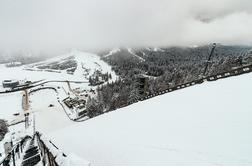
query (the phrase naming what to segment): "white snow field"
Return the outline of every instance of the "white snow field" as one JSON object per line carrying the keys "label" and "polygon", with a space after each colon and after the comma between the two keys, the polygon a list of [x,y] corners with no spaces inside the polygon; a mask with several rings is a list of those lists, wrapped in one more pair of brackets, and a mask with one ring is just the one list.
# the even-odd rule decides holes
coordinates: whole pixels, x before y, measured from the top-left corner
{"label": "white snow field", "polygon": [[[82,123],[77,123],[65,128],[52,132],[47,135],[54,142],[67,154],[73,153],[91,162],[91,166],[164,166],[168,165],[173,166],[252,166],[252,104],[251,100],[252,94],[252,74],[247,74],[213,82],[206,83],[181,90],[138,103],[122,109],[102,115]],[[55,119],[60,120],[57,116]]]}
{"label": "white snow field", "polygon": [[[51,132],[71,125],[73,122],[69,120],[69,119],[60,105],[57,101],[57,97],[55,92],[52,90],[42,90],[30,95],[30,102],[31,100],[30,107],[30,111],[34,112],[36,129],[37,130],[42,133],[46,134]],[[50,104],[54,105],[52,106],[54,107],[49,107]]]}
{"label": "white snow field", "polygon": [[24,92],[14,92],[16,93],[6,94],[0,94],[0,107],[1,105],[0,114],[0,119],[5,119],[10,121],[16,118],[13,114],[20,113],[22,113],[23,112],[22,107],[22,93]]}
{"label": "white snow field", "polygon": [[[48,64],[56,62],[60,62],[69,57],[74,57],[77,63],[77,68],[73,74],[67,74],[67,70],[53,72],[49,72],[45,70],[36,69],[36,63],[34,64],[17,67],[8,68],[3,64],[0,65],[0,91],[7,90],[2,87],[2,81],[8,79],[13,79],[22,81],[27,80],[32,81],[45,80],[49,81],[54,80],[60,81],[62,80],[87,82],[89,77],[97,70],[101,71],[103,73],[109,72],[113,78],[108,81],[115,81],[117,77],[109,65],[102,61],[98,55],[76,51],[69,52],[70,53],[38,63]],[[51,82],[45,84],[45,87],[57,88],[58,93],[50,89],[38,91],[31,94],[29,98],[29,103],[30,107],[28,112],[32,113],[29,117],[29,122],[32,127],[33,121],[33,117],[35,117],[35,128],[46,137],[48,133],[58,131],[75,123],[70,120],[68,116],[73,116],[76,114],[70,115],[65,113],[58,101],[60,101],[67,97],[69,91],[71,95],[71,88],[92,89],[96,89],[87,83],[70,83],[69,85],[65,82]],[[4,119],[8,121],[9,125],[19,121],[24,120],[24,111],[22,107],[22,96],[25,92],[14,92],[16,93],[0,94],[0,103],[1,107],[0,112],[0,119]],[[24,131],[25,123],[20,123],[9,128],[9,132],[5,136],[4,140],[0,142],[0,153],[4,154],[3,144],[12,137],[15,132],[15,136],[18,137],[26,135]],[[74,165],[78,166],[83,160],[73,153],[69,153],[72,157],[67,161],[68,165]],[[14,116],[17,112],[21,115]],[[33,89],[41,88],[42,87],[37,87]],[[4,155],[0,158],[0,162]],[[87,161],[86,164],[81,165],[88,165]],[[54,105],[51,107],[48,105]]]}
{"label": "white snow field", "polygon": [[[105,73],[111,73],[112,77],[111,81],[115,81],[117,77],[114,71],[112,71],[110,66],[100,59],[100,57],[94,54],[88,53],[83,52],[75,50],[63,55],[46,60],[41,62],[23,66],[17,67],[8,68],[3,64],[0,65],[0,91],[4,90],[2,87],[2,81],[6,79],[25,80],[35,81],[42,80],[47,80],[49,81],[54,80],[83,81],[87,81],[88,76],[93,74],[95,70],[99,70]],[[64,122],[69,120],[64,111],[57,101],[57,96],[61,101],[68,96],[64,93],[71,92],[66,82],[59,83],[61,82],[51,82],[44,85],[50,87],[61,87],[66,92],[60,93],[58,97],[54,91],[48,90],[39,91],[31,95],[31,111],[35,112],[41,117],[42,121],[37,122],[45,125],[40,129],[47,132],[51,131],[51,124],[46,123],[46,120],[50,120],[55,121],[55,117],[61,116],[60,121],[54,122],[54,126],[66,126],[69,124]],[[15,113],[20,113],[23,117],[22,100],[22,96],[24,92],[17,92],[13,93],[5,94],[0,94],[0,103],[1,107],[0,112],[0,119],[6,119],[9,123],[21,117],[14,116]],[[77,63],[77,68],[73,75],[65,73],[65,71],[60,73],[54,72],[40,71],[36,71],[36,67],[32,67],[38,64],[47,64],[55,62],[60,62],[67,58],[73,56]],[[95,88],[86,83],[70,83],[72,88],[82,88],[86,89]],[[52,108],[47,107],[51,104],[56,106]],[[82,69],[83,67],[89,71],[87,73]],[[27,68],[35,70],[35,71],[25,70]]]}
{"label": "white snow field", "polygon": [[[25,80],[36,81],[44,79],[47,80],[58,80],[79,81],[87,81],[88,76],[92,75],[95,70],[99,70],[105,73],[107,72],[112,74],[112,81],[116,80],[117,76],[116,76],[115,72],[112,71],[110,66],[106,63],[104,61],[100,60],[100,57],[95,54],[83,52],[75,50],[67,54],[52,58],[41,62],[23,66],[17,67],[8,68],[3,64],[0,65],[0,73],[1,71],[0,78],[0,88],[1,90],[3,80],[8,79]],[[35,67],[38,64],[47,64],[55,62],[59,62],[64,61],[65,58],[71,57],[72,55],[77,62],[77,68],[73,75],[69,74],[67,74],[67,72],[63,70],[61,73],[44,71],[45,70],[40,70]],[[82,66],[83,66],[90,71],[87,74],[83,69],[82,71]],[[86,73],[87,78],[83,77]],[[35,71],[31,71],[28,69],[31,69]],[[27,69],[29,70],[24,70]]]}

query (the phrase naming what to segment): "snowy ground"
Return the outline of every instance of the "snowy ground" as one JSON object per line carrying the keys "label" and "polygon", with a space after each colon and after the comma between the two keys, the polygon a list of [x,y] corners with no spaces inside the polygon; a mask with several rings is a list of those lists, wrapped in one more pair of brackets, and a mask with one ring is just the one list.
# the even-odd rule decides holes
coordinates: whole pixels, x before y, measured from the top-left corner
{"label": "snowy ground", "polygon": [[[30,95],[31,104],[30,102],[31,107],[30,110],[35,113],[36,129],[36,130],[46,134],[63,128],[71,125],[73,122],[69,120],[64,111],[60,105],[57,101],[57,97],[55,91],[51,90],[44,90],[42,91],[38,91],[35,93]],[[55,105],[53,107],[49,107],[50,103],[51,104]],[[43,101],[40,100],[43,99]]]}
{"label": "snowy ground", "polygon": [[0,107],[1,105],[0,113],[0,117],[1,119],[5,119],[10,121],[16,118],[13,114],[17,113],[21,113],[23,112],[22,107],[22,102],[21,98],[22,96],[22,92],[14,92],[16,93],[6,94],[1,94],[0,97]]}
{"label": "snowy ground", "polygon": [[161,166],[165,165],[180,166],[252,166],[252,120],[251,122],[252,111],[251,92],[252,74],[247,74],[240,76],[226,79],[195,86],[161,96],[123,108],[114,112],[108,113],[82,123],[75,124],[71,126],[49,134],[52,140],[63,149],[67,153],[74,153],[90,161],[92,166]]}
{"label": "snowy ground", "polygon": [[[35,117],[36,129],[41,132],[47,134],[71,126],[74,122],[70,120],[60,104],[59,104],[58,100],[61,101],[68,96],[68,92],[70,95],[73,93],[71,89],[77,88],[89,90],[95,88],[88,85],[88,83],[70,83],[70,88],[66,82],[51,82],[44,85],[44,87],[52,87],[57,89],[58,93],[53,90],[43,90],[32,93],[29,98],[30,102],[30,107],[28,111],[31,113],[29,119],[31,124],[34,116]],[[112,77],[111,81],[115,81],[117,77],[109,65],[102,61],[97,55],[88,53],[84,53],[79,51],[72,51],[71,53],[67,54],[57,57],[41,62],[42,63],[51,63],[55,61],[59,61],[70,56],[74,56],[77,63],[77,69],[73,75],[69,74],[64,71],[60,73],[55,72],[39,71],[31,71],[25,69],[34,69],[34,64],[27,66],[22,66],[18,67],[8,68],[3,64],[0,65],[0,91],[6,90],[2,86],[2,81],[7,79],[26,80],[32,81],[45,80],[49,81],[53,80],[84,81],[88,81],[88,76],[93,74],[94,70],[98,70],[104,73],[111,73]],[[22,96],[25,92],[17,92],[13,93],[5,94],[0,94],[0,103],[1,107],[0,114],[0,119],[4,119],[8,121],[8,123],[19,120],[24,120],[24,112],[22,108]],[[10,127],[8,132],[3,141],[0,142],[0,153],[4,154],[3,145],[6,141],[10,141],[11,136],[12,138],[26,135],[25,134],[24,129],[25,123],[20,123],[20,124]],[[89,71],[87,74],[83,69],[83,67]],[[14,116],[17,112],[21,116]],[[72,153],[71,153],[75,158],[79,158]],[[51,103],[54,107],[48,107]],[[73,114],[69,116],[75,116],[77,115]],[[33,89],[40,88],[41,87],[37,87]],[[31,132],[30,130],[31,126],[29,129],[29,133]],[[69,114],[69,110],[67,110]]]}
{"label": "snowy ground", "polygon": [[[180,166],[248,166],[252,165],[252,121],[251,122],[252,110],[251,93],[252,73],[240,76],[224,79],[199,85],[181,90],[138,103],[122,109],[99,116],[82,123],[76,123],[69,120],[64,111],[56,99],[65,95],[62,89],[70,91],[65,83],[50,83],[45,86],[55,87],[60,86],[60,94],[55,93],[53,90],[44,90],[33,93],[30,97],[30,112],[34,112],[37,130],[43,133],[46,137],[50,139],[67,154],[73,158],[82,158],[90,161],[92,166],[161,166],[165,165]],[[24,67],[10,68],[6,68],[2,65],[0,68],[0,81],[11,78],[20,79],[26,79],[34,81],[42,79],[74,80],[79,78],[81,70],[77,69],[76,75],[71,75],[64,73],[41,72],[22,70]],[[21,101],[23,92],[0,95],[0,103],[3,107],[0,111],[0,117],[10,121],[14,118],[13,113],[22,112]],[[10,131],[4,140],[6,140],[11,136],[13,132],[16,132],[15,139],[24,129],[24,123],[11,127]],[[84,54],[78,52],[79,58],[85,59]],[[0,154],[2,151],[3,140],[0,143]],[[103,68],[110,70],[109,66],[105,67],[104,63]],[[70,84],[74,87],[80,87],[76,84]],[[51,103],[55,107],[48,107]],[[95,62],[93,65],[99,68]]]}
{"label": "snowy ground", "polygon": [[[118,78],[112,70],[110,66],[101,60],[100,60],[99,56],[90,53],[86,53],[78,51],[72,51],[70,53],[53,58],[47,60],[39,63],[51,63],[56,61],[60,61],[65,58],[72,56],[74,57],[78,65],[76,70],[73,75],[65,73],[66,72],[58,73],[42,71],[34,71],[24,70],[37,64],[32,64],[27,66],[23,66],[10,68],[6,68],[4,64],[0,65],[0,90],[3,90],[2,85],[2,81],[6,79],[28,80],[32,81],[45,80],[52,81],[50,80],[86,81],[88,80],[83,76],[83,72],[82,67],[89,69],[89,75],[92,75],[95,70],[99,70],[105,73],[111,73],[112,77],[110,81],[114,81]],[[13,119],[10,118],[16,118],[12,115],[15,113],[23,113],[22,106],[22,96],[23,92],[16,92],[18,93],[4,94],[0,94],[0,105],[2,106],[0,112],[0,118],[5,119],[9,121]],[[53,87],[61,87],[59,96],[62,101],[68,92],[71,94],[71,90],[66,83],[59,83],[48,83],[44,86]],[[70,83],[71,89],[78,88],[83,89],[90,90],[90,88],[95,89],[95,87],[88,86],[88,83]],[[43,93],[42,96],[37,96],[38,99],[48,99]],[[39,109],[39,104],[35,109]],[[57,101],[56,98],[51,100]],[[64,92],[61,92],[63,88]]]}
{"label": "snowy ground", "polygon": [[[65,58],[72,56],[74,56],[76,61],[77,61],[77,68],[73,75],[69,74],[68,75],[65,71],[60,73],[55,72],[41,71],[34,71],[24,70],[27,69],[32,69],[36,70],[35,65],[37,64],[33,64],[26,66],[22,66],[18,67],[8,68],[3,64],[0,65],[0,80],[1,86],[0,84],[0,89],[2,89],[2,81],[7,79],[26,80],[33,81],[44,80],[42,79],[49,80],[61,80],[66,81],[64,80],[73,81],[88,81],[88,77],[93,74],[95,70],[99,70],[105,73],[107,72],[112,74],[112,80],[109,81],[115,81],[117,78],[116,74],[112,71],[110,66],[106,63],[104,61],[100,60],[100,57],[94,54],[77,51],[72,51],[70,53],[53,58],[39,63],[51,63],[56,61],[60,61]],[[82,70],[82,66],[89,70],[88,74]],[[85,78],[84,74],[87,74],[87,78]]]}

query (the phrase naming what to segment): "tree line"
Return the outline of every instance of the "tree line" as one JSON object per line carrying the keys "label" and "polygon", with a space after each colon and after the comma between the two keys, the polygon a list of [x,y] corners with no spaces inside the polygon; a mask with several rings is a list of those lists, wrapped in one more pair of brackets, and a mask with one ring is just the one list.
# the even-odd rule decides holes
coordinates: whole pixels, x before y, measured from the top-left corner
{"label": "tree line", "polygon": [[[100,56],[103,60],[112,66],[112,68],[120,78],[120,79],[114,82],[99,86],[97,90],[97,98],[93,98],[89,107],[91,111],[96,111],[100,113],[113,110],[123,106],[130,102],[139,96],[136,83],[139,76],[146,77],[146,95],[164,90],[174,87],[178,85],[193,81],[202,77],[203,72],[207,63],[209,63],[208,69],[206,73],[206,76],[214,75],[232,70],[234,68],[249,64],[252,64],[252,54],[251,47],[243,46],[226,46],[218,44],[210,62],[207,62],[208,57],[211,50],[211,45],[207,45],[199,47],[176,47],[162,48],[158,50],[148,49],[133,49],[135,56],[126,49],[122,49],[114,54],[106,57]],[[135,55],[139,56],[141,59],[136,57]]]}

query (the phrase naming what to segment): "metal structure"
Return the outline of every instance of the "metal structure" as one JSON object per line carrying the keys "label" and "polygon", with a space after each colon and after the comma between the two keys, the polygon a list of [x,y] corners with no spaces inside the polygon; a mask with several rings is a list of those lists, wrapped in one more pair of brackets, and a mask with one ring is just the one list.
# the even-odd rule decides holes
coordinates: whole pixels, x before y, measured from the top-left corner
{"label": "metal structure", "polygon": [[147,79],[149,78],[142,76],[138,76],[136,79],[136,83],[135,87],[136,86],[135,88],[137,89],[137,97],[141,97],[145,95],[146,94],[147,86]]}
{"label": "metal structure", "polygon": [[217,45],[216,43],[213,43],[212,48],[207,61],[206,64],[205,69],[204,67],[203,75],[202,75],[205,79],[206,76],[208,67],[211,62],[211,59],[214,53],[214,51]]}
{"label": "metal structure", "polygon": [[[33,137],[27,136],[23,138],[23,139],[13,146],[11,150],[1,162],[0,160],[0,166],[12,166],[10,165],[16,166],[18,162],[16,161],[18,160],[22,160],[21,165],[22,166],[34,166],[38,164],[41,161],[43,165],[52,166],[59,166],[59,165],[56,160],[56,157],[67,157],[67,155],[61,152],[62,154],[63,155],[59,155],[53,154],[49,147],[47,145],[49,145],[56,150],[59,150],[57,146],[50,141],[46,144],[44,140],[41,139],[41,134],[37,132],[35,133],[34,133]],[[22,158],[21,153],[24,154]]]}
{"label": "metal structure", "polygon": [[14,145],[12,143],[12,148],[5,157],[1,162],[0,160],[0,166],[10,166],[11,163],[14,166],[16,166],[16,159],[20,159],[21,155],[19,154],[23,153],[24,149],[25,146],[28,141],[32,139],[31,138],[30,136],[27,136],[25,137],[20,141]]}

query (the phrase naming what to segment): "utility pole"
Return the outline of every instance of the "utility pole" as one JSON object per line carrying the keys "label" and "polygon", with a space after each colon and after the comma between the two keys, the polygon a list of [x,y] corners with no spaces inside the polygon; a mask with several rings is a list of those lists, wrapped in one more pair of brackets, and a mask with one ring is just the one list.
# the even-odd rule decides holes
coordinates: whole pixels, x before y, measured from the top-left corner
{"label": "utility pole", "polygon": [[33,134],[34,136],[36,131],[35,124],[35,114],[33,114]]}
{"label": "utility pole", "polygon": [[29,126],[29,113],[26,113],[24,114],[25,118],[25,128],[26,130]]}

